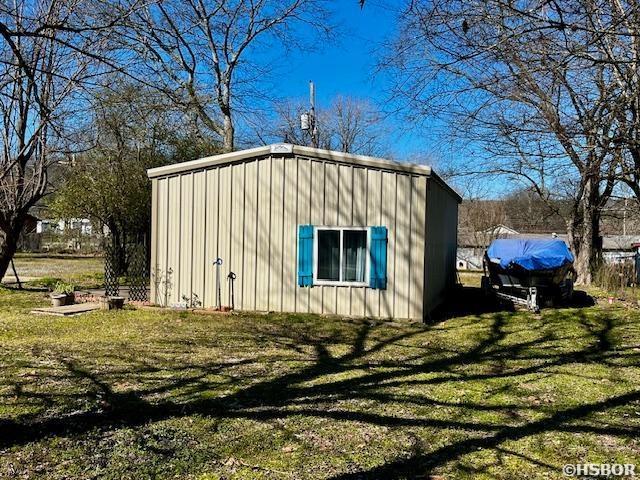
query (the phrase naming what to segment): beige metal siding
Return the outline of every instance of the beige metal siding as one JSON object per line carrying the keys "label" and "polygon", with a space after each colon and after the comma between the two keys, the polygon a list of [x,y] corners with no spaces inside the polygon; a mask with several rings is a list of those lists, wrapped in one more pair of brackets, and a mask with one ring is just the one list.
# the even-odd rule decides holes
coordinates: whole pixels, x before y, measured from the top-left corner
{"label": "beige metal siding", "polygon": [[[227,197],[221,193],[220,186],[220,169],[216,168],[204,172],[205,180],[204,196],[196,202],[205,204],[205,224],[203,229],[204,233],[205,254],[202,263],[204,283],[202,295],[202,302],[205,307],[210,307],[215,304],[214,292],[215,284],[214,270],[212,267],[212,263],[218,256],[220,212]],[[212,197],[219,201],[211,201]]]}
{"label": "beige metal siding", "polygon": [[271,219],[270,215],[271,201],[273,194],[271,183],[271,171],[272,161],[268,159],[258,161],[258,186],[257,190],[258,202],[258,212],[256,230],[256,257],[255,304],[254,309],[260,311],[269,311],[270,278],[269,271],[271,267]]}
{"label": "beige metal siding", "polygon": [[396,206],[396,225],[395,229],[397,246],[395,250],[395,274],[394,303],[393,317],[401,318],[409,318],[410,263],[412,246],[411,241],[411,222],[410,218],[411,204],[411,177],[408,175],[400,175],[397,177]]}
{"label": "beige metal siding", "polygon": [[397,241],[398,233],[396,227],[397,178],[398,174],[394,172],[382,172],[382,192],[381,215],[380,225],[386,226],[388,230],[387,271],[387,289],[380,291],[380,303],[378,316],[388,318],[393,316],[393,309],[395,289],[400,280],[396,275],[396,261]]}
{"label": "beige metal siding", "polygon": [[[448,265],[450,255],[455,260],[456,199],[426,175],[411,171],[395,171],[316,158],[274,155],[212,166],[207,169],[154,179],[152,254],[157,271],[173,271],[166,293],[159,285],[154,286],[153,299],[159,304],[171,304],[196,295],[207,308],[215,305],[215,270],[212,262],[219,256],[224,262],[221,271],[222,304],[228,304],[229,292],[226,276],[231,270],[238,275],[234,285],[236,309],[290,311],[379,317],[422,318],[424,301],[431,302],[449,274]],[[300,224],[351,226],[385,225],[388,229],[387,290],[376,290],[363,287],[321,286],[302,288],[297,286],[297,229]],[[432,237],[426,237],[425,224],[427,217],[435,243],[430,247]],[[442,251],[445,259],[436,259]],[[429,286],[425,289],[425,275]]]}
{"label": "beige metal siding", "polygon": [[427,178],[424,176],[413,176],[411,180],[411,199],[410,208],[411,230],[411,247],[409,281],[409,295],[408,299],[410,315],[411,318],[421,318],[423,314],[424,282],[423,280],[425,263],[425,224],[427,201],[426,197],[427,193]]}
{"label": "beige metal siding", "polygon": [[[297,198],[298,194],[298,162],[294,159],[287,159],[283,163],[283,175],[284,196],[283,219],[284,223],[283,228],[283,267],[282,286],[283,302],[282,311],[295,312],[297,306],[296,301],[297,297],[303,293],[308,295],[308,289],[304,291],[296,286],[297,279],[297,226],[298,204]],[[295,287],[291,289],[291,284]]]}
{"label": "beige metal siding", "polygon": [[457,235],[458,200],[436,181],[429,181],[427,195],[426,223],[427,227],[426,235],[427,243],[425,253],[425,288],[424,297],[425,313],[428,313],[442,301],[446,290],[455,283],[455,270]]}
{"label": "beige metal siding", "polygon": [[[220,167],[218,173],[219,177],[217,193],[213,191],[208,191],[206,200],[210,206],[215,205],[216,201],[219,201],[217,228],[217,247],[214,254],[209,258],[205,267],[210,273],[205,296],[207,300],[205,305],[209,307],[216,305],[216,274],[213,263],[219,256],[225,263],[221,268],[221,277],[226,277],[231,267],[235,268],[235,263],[232,257],[232,244],[238,249],[238,243],[241,239],[233,235],[232,226],[232,221],[234,214],[238,219],[242,218],[242,212],[237,202],[232,202],[233,184],[233,170],[236,166]],[[238,173],[236,170],[236,180],[238,177]],[[237,282],[241,286],[241,282]]]}
{"label": "beige metal siding", "polygon": [[193,174],[193,216],[192,220],[193,224],[192,252],[191,275],[191,288],[198,301],[202,303],[204,299],[205,277],[205,273],[207,261],[206,248],[207,236],[205,232],[207,221],[206,215],[207,211],[206,192],[206,172],[200,171]]}
{"label": "beige metal siding", "polygon": [[[257,249],[256,248],[256,229],[258,218],[258,168],[257,161],[252,161],[245,164],[245,189],[244,196],[245,200],[243,213],[238,214],[238,218],[243,217],[244,233],[243,267],[240,273],[242,279],[239,283],[242,288],[238,290],[239,294],[239,307],[246,310],[255,310],[255,292],[256,288],[255,277],[255,269]],[[234,245],[238,248],[241,248],[242,243]]]}
{"label": "beige metal siding", "polygon": [[[150,294],[152,299],[157,299],[157,283],[155,277],[155,273],[157,269],[157,245],[158,237],[157,233],[151,237],[150,253],[151,277]],[[153,233],[158,231],[158,180],[153,178],[151,182],[152,186],[151,219],[151,229]]]}
{"label": "beige metal siding", "polygon": [[271,172],[270,226],[270,232],[269,239],[270,243],[268,280],[269,286],[268,302],[267,309],[273,311],[282,311],[283,307],[283,280],[284,276],[283,261],[283,252],[284,198],[284,158],[274,158],[272,163]]}
{"label": "beige metal siding", "polygon": [[180,175],[180,190],[182,211],[180,217],[179,254],[178,277],[180,282],[178,288],[179,295],[176,301],[186,301],[190,304],[193,299],[193,287],[192,283],[194,275],[192,260],[193,260],[194,225],[193,218],[193,196],[194,192],[193,183],[193,174]]}
{"label": "beige metal siding", "polygon": [[[179,288],[180,284],[180,237],[182,214],[182,206],[180,202],[181,196],[181,176],[175,176],[168,179],[168,205],[167,246],[166,255],[167,259],[166,268],[166,276],[167,280],[166,291],[167,304],[171,305],[179,302],[180,296]],[[187,275],[190,273],[185,270],[182,275]],[[180,207],[174,209],[174,204]]]}
{"label": "beige metal siding", "polygon": [[[223,263],[220,274],[223,293],[221,300],[224,305],[229,304],[228,280],[226,279],[230,271],[237,275],[234,284],[234,292],[241,292],[244,286],[244,281],[245,277],[241,274],[244,264],[245,220],[246,211],[245,206],[245,183],[246,179],[245,172],[246,164],[239,164],[231,166],[222,167],[223,170],[230,170],[231,180],[231,192],[226,192],[227,197],[231,199],[230,204],[229,237],[228,253],[224,257],[221,253],[219,257],[223,259]],[[243,297],[239,297],[233,299],[238,307],[242,307],[239,302]],[[209,197],[209,201],[215,201],[215,196]]]}

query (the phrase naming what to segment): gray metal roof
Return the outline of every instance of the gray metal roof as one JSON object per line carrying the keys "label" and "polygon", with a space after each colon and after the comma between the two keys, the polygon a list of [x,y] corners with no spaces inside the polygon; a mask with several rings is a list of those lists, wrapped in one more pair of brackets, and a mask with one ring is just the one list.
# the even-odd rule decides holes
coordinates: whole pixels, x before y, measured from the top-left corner
{"label": "gray metal roof", "polygon": [[394,171],[424,175],[432,178],[446,188],[461,202],[461,196],[434,172],[430,166],[402,162],[398,162],[380,158],[346,153],[335,151],[290,144],[273,144],[265,146],[217,155],[160,167],[152,168],[147,171],[149,178],[154,178],[182,173],[237,162],[256,157],[269,155],[290,156],[296,155],[313,157],[335,162]]}

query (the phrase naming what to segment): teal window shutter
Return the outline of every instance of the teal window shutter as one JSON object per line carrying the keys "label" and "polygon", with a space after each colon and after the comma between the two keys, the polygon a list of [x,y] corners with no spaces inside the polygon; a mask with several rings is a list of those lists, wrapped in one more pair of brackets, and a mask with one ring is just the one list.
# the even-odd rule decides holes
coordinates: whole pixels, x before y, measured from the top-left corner
{"label": "teal window shutter", "polygon": [[383,226],[374,226],[370,228],[371,237],[370,250],[370,287],[376,289],[386,289],[387,277],[387,228]]}
{"label": "teal window shutter", "polygon": [[314,229],[312,225],[299,225],[298,230],[298,285],[303,287],[308,286],[312,286],[313,280],[313,237]]}

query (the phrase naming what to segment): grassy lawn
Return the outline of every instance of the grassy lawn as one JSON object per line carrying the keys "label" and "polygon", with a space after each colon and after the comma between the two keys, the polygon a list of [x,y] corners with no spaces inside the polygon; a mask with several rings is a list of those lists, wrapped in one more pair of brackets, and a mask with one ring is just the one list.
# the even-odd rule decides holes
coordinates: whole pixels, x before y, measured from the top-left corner
{"label": "grassy lawn", "polygon": [[[85,287],[97,287],[103,282],[104,261],[101,257],[61,255],[48,256],[41,254],[18,254],[14,257],[15,267],[19,277],[22,281],[34,286],[44,285],[54,284],[56,279],[61,279]],[[14,283],[15,278],[10,267],[3,281]]]}
{"label": "grassy lawn", "polygon": [[[1,290],[0,295],[0,478],[97,478],[290,479],[423,478],[562,478],[563,463],[640,463],[640,312],[617,305],[543,311],[540,316],[524,312],[468,312],[426,326],[300,315],[253,315],[209,316],[186,313],[141,311],[99,312],[72,318],[29,316],[31,306],[47,302],[41,294]],[[458,297],[458,306],[465,304],[469,289]]]}

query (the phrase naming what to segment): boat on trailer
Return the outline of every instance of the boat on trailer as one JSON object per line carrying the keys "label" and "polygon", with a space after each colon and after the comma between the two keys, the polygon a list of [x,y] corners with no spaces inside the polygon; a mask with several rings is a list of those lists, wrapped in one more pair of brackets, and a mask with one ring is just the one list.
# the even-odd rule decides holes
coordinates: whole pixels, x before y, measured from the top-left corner
{"label": "boat on trailer", "polygon": [[482,285],[483,291],[488,294],[492,294],[502,300],[525,306],[533,311],[538,312],[542,306],[571,298],[576,274],[573,264],[574,258],[565,241],[556,238],[542,239],[518,238],[520,239],[497,239],[492,242],[484,254]]}

